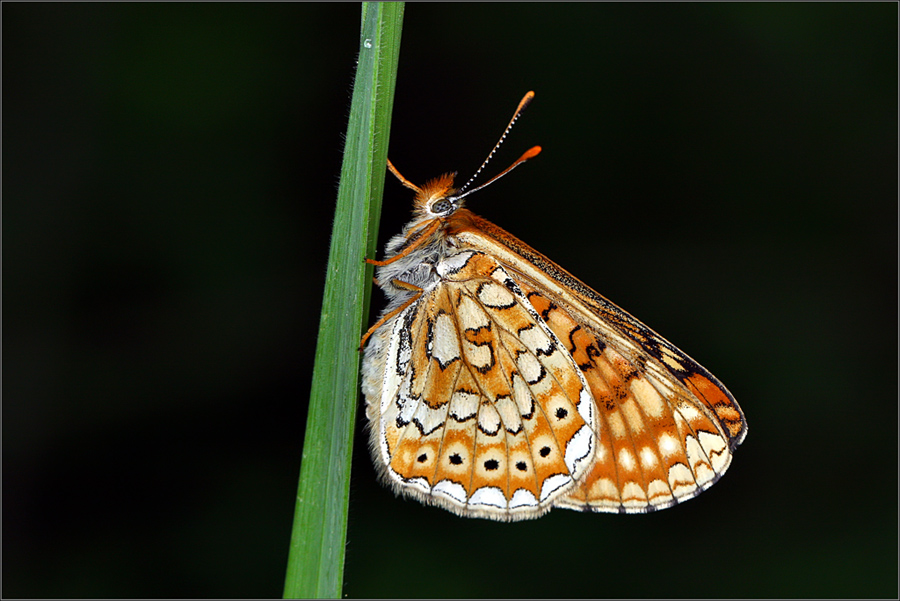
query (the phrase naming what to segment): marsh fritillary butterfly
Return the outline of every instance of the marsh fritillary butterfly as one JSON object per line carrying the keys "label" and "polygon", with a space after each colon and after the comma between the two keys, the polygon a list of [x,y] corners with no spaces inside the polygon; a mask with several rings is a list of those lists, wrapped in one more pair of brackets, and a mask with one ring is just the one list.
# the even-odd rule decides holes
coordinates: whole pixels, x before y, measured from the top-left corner
{"label": "marsh fritillary butterfly", "polygon": [[510,521],[539,517],[553,507],[602,512],[639,513],[665,508],[693,497],[716,482],[729,467],[734,449],[743,441],[748,428],[738,403],[717,379],[679,349],[538,252],[500,228],[463,208],[462,198],[486,186],[541,151],[536,145],[489,182],[466,192],[534,95],[526,94],[496,146],[466,185],[455,191],[452,175],[443,175],[419,187],[405,179],[388,160],[388,167],[404,186],[416,191],[413,219],[387,243],[385,261],[368,261],[378,267],[376,280],[390,301],[380,318],[364,336],[363,383],[372,454],[382,476],[395,491],[464,516]]}

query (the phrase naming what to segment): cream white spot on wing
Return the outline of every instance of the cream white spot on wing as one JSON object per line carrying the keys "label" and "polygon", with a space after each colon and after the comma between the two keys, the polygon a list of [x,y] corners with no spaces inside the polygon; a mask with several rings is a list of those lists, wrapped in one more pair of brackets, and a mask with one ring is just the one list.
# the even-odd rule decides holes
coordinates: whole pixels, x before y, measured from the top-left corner
{"label": "cream white spot on wing", "polygon": [[643,508],[647,504],[647,499],[642,488],[635,481],[629,481],[624,484],[622,488],[622,503],[626,508],[633,509]]}
{"label": "cream white spot on wing", "polygon": [[411,333],[406,318],[412,309],[416,307],[417,303],[414,303],[397,316],[394,329],[392,333],[392,342],[395,341],[397,345],[396,358],[396,368],[398,373],[404,373],[411,357]]}
{"label": "cream white spot on wing", "polygon": [[595,456],[597,463],[604,461],[606,457],[607,453],[607,449],[605,444],[596,444]]}
{"label": "cream white spot on wing", "polygon": [[684,369],[681,358],[674,354],[666,347],[662,347],[661,351],[661,360],[668,366],[677,371],[680,371]]}
{"label": "cream white spot on wing", "polygon": [[673,500],[671,492],[667,483],[659,479],[653,479],[648,486],[648,496],[653,504],[656,505],[663,504]]}
{"label": "cream white spot on wing", "polygon": [[535,507],[538,505],[538,501],[532,493],[525,489],[517,489],[514,493],[509,503],[510,510],[520,507]]}
{"label": "cream white spot on wing", "polygon": [[633,399],[629,398],[620,404],[620,409],[625,418],[632,433],[636,434],[642,432],[644,429],[644,422],[636,403]]}
{"label": "cream white spot on wing", "polygon": [[703,462],[695,466],[695,475],[697,483],[701,488],[705,488],[709,484],[714,481],[716,475],[707,462]]}
{"label": "cream white spot on wing", "polygon": [[534,400],[531,391],[523,379],[516,374],[513,378],[513,396],[520,415],[525,416],[531,415],[534,411]]}
{"label": "cream white spot on wing", "polygon": [[431,493],[431,487],[426,479],[421,477],[417,477],[406,480],[404,483],[411,487],[424,493]]}
{"label": "cream white spot on wing", "polygon": [[704,451],[698,441],[694,436],[687,436],[685,440],[685,448],[691,469],[693,470],[696,483],[702,488],[706,483],[715,478],[715,474]]}
{"label": "cream white spot on wing", "polygon": [[588,425],[584,425],[572,436],[567,445],[565,451],[565,462],[571,473],[576,474],[581,470],[581,466],[584,461],[592,456],[592,452],[594,439],[592,430]]}
{"label": "cream white spot on wing", "polygon": [[691,422],[700,418],[702,419],[702,415],[699,410],[692,406],[686,403],[683,403],[678,406],[678,411],[681,415],[686,421]]}
{"label": "cream white spot on wing", "polygon": [[433,327],[430,352],[432,356],[440,362],[442,366],[446,366],[452,361],[460,357],[460,348],[455,325],[449,315],[445,314],[438,315]]}
{"label": "cream white spot on wing", "polygon": [[676,498],[682,498],[687,496],[691,496],[696,493],[697,487],[692,474],[688,467],[681,463],[675,463],[670,468],[668,472],[669,483],[673,493]]}
{"label": "cream white spot on wing", "polygon": [[413,421],[419,425],[423,434],[428,435],[446,423],[446,417],[448,408],[447,403],[435,409],[429,407],[427,403],[420,402],[413,416]]}
{"label": "cream white spot on wing", "polygon": [[474,492],[468,502],[468,506],[485,506],[501,508],[506,508],[507,504],[506,498],[502,490],[496,487],[490,487],[486,486],[478,489]]}
{"label": "cream white spot on wing", "polygon": [[722,436],[704,431],[700,431],[698,434],[699,443],[706,453],[712,464],[713,469],[719,473],[723,473],[727,468],[730,462],[730,452],[728,451],[726,441]]}
{"label": "cream white spot on wing", "polygon": [[480,395],[462,390],[456,390],[451,397],[449,413],[453,417],[458,421],[464,421],[474,416],[479,408]]}
{"label": "cream white spot on wing", "polygon": [[553,346],[552,340],[545,334],[541,328],[535,326],[523,330],[519,332],[519,340],[533,353],[539,353],[546,354],[550,353]]}
{"label": "cream white spot on wing", "polygon": [[668,457],[674,454],[680,450],[680,445],[677,440],[677,439],[667,432],[663,432],[659,437],[658,442],[659,450],[664,457]]}
{"label": "cream white spot on wing", "polygon": [[652,449],[648,447],[643,447],[640,452],[640,456],[641,464],[644,468],[649,470],[654,468],[657,464],[657,459],[656,455]]}
{"label": "cream white spot on wing", "polygon": [[523,378],[530,383],[535,383],[543,376],[544,372],[542,366],[535,356],[530,353],[524,352],[517,357],[516,363]]}
{"label": "cream white spot on wing", "polygon": [[702,487],[705,483],[714,478],[714,474],[703,450],[696,438],[692,435],[688,435],[685,440],[685,447],[690,466],[694,473],[698,485]]}
{"label": "cream white spot on wing", "polygon": [[490,325],[490,319],[486,313],[469,296],[463,295],[457,307],[457,315],[460,325],[463,330],[476,330]]}
{"label": "cream white spot on wing", "polygon": [[625,438],[628,434],[621,416],[621,414],[618,410],[614,410],[609,412],[607,417],[612,435],[617,438]]}
{"label": "cream white spot on wing", "polygon": [[480,430],[487,435],[494,436],[499,432],[501,423],[500,415],[493,405],[485,404],[480,409],[478,415],[478,425]]}
{"label": "cream white spot on wing", "polygon": [[594,401],[592,395],[586,387],[582,387],[579,393],[579,400],[577,406],[577,410],[584,420],[588,424],[593,428],[595,424],[594,407]]}
{"label": "cream white spot on wing", "polygon": [[619,499],[619,490],[611,478],[599,478],[592,487],[591,491],[597,498],[606,499]]}
{"label": "cream white spot on wing", "polygon": [[635,399],[647,415],[652,418],[657,419],[663,417],[664,407],[664,403],[662,398],[657,391],[646,378],[637,378],[631,382],[630,387]]}
{"label": "cream white spot on wing", "polygon": [[410,422],[417,408],[419,399],[414,399],[408,396],[402,390],[400,394],[397,398],[397,406],[399,410],[399,418],[402,422],[406,423]]}
{"label": "cream white spot on wing", "polygon": [[631,471],[635,469],[636,465],[634,457],[628,449],[623,448],[619,450],[618,459],[619,466],[623,469],[627,471]]}
{"label": "cream white spot on wing", "polygon": [[473,367],[486,369],[493,364],[494,360],[491,346],[487,345],[475,345],[468,341],[463,341],[465,358]]}
{"label": "cream white spot on wing", "polygon": [[522,423],[516,403],[508,397],[502,397],[497,400],[495,405],[500,417],[502,424],[507,431],[512,432],[516,432],[522,427]]}
{"label": "cream white spot on wing", "polygon": [[506,288],[499,284],[492,283],[488,283],[479,287],[478,296],[479,300],[486,306],[494,308],[500,308],[509,307],[515,304],[515,299],[511,293]]}
{"label": "cream white spot on wing", "polygon": [[572,480],[568,475],[562,474],[555,474],[545,479],[542,485],[540,496],[541,502],[545,501],[554,493],[572,482]]}
{"label": "cream white spot on wing", "polygon": [[451,480],[447,480],[445,479],[435,484],[432,490],[433,494],[440,497],[463,504],[466,502],[467,496],[465,488],[460,484]]}
{"label": "cream white spot on wing", "polygon": [[439,275],[443,278],[445,278],[457,272],[464,267],[473,254],[472,252],[467,251],[455,254],[445,257],[437,263],[436,268]]}
{"label": "cream white spot on wing", "polygon": [[379,433],[379,445],[381,452],[382,461],[386,464],[390,464],[391,457],[390,454],[389,442],[385,426],[385,421],[383,418],[380,422]]}
{"label": "cream white spot on wing", "polygon": [[408,341],[409,334],[404,317],[408,312],[408,308],[395,318],[388,344],[380,402],[380,412],[384,413],[397,394],[402,382],[403,374],[405,374],[411,353]]}

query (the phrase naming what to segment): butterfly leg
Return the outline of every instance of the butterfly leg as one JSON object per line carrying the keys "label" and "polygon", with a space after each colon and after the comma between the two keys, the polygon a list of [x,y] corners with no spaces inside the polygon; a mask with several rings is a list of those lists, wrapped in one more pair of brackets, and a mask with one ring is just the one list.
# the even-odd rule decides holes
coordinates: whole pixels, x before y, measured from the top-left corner
{"label": "butterfly leg", "polygon": [[422,288],[395,278],[391,283],[398,288],[416,293],[410,299],[378,320],[363,336],[360,343],[359,350],[362,350],[369,337],[380,327],[386,322],[394,317],[408,307],[420,297],[422,292]]}

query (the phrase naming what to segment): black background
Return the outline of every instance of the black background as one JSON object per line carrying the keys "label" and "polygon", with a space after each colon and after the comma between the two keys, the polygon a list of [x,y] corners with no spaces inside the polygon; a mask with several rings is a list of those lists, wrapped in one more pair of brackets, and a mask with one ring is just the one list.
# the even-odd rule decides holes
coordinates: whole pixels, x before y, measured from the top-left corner
{"label": "black background", "polygon": [[[509,525],[468,519],[397,498],[376,482],[360,426],[355,450],[344,592],[351,597],[893,597],[897,596],[897,4],[891,3],[811,4],[417,4],[407,5],[390,144],[390,158],[415,183],[451,170],[466,178],[478,167],[527,89],[538,94],[486,174],[496,173],[534,143],[544,146],[542,155],[469,200],[469,206],[543,252],[692,355],[727,384],[747,414],[750,430],[727,476],[707,493],[676,508],[644,516],[584,515],[560,509],[537,521]],[[359,34],[359,4],[13,4],[3,4],[3,595],[7,597],[278,597],[282,590],[328,243]],[[379,246],[408,218],[410,192],[388,178]]]}

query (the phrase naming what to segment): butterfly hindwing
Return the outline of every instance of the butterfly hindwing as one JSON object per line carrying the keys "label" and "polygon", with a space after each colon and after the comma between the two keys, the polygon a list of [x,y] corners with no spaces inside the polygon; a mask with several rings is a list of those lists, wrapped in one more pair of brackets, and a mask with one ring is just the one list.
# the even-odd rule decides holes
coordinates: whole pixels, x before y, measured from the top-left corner
{"label": "butterfly hindwing", "polygon": [[441,280],[394,318],[384,364],[384,382],[396,382],[392,387],[382,387],[376,436],[385,474],[398,490],[464,515],[484,515],[506,520],[544,513],[588,469],[594,454],[594,408],[583,375],[565,348],[500,265],[481,253],[462,253],[438,265]]}

